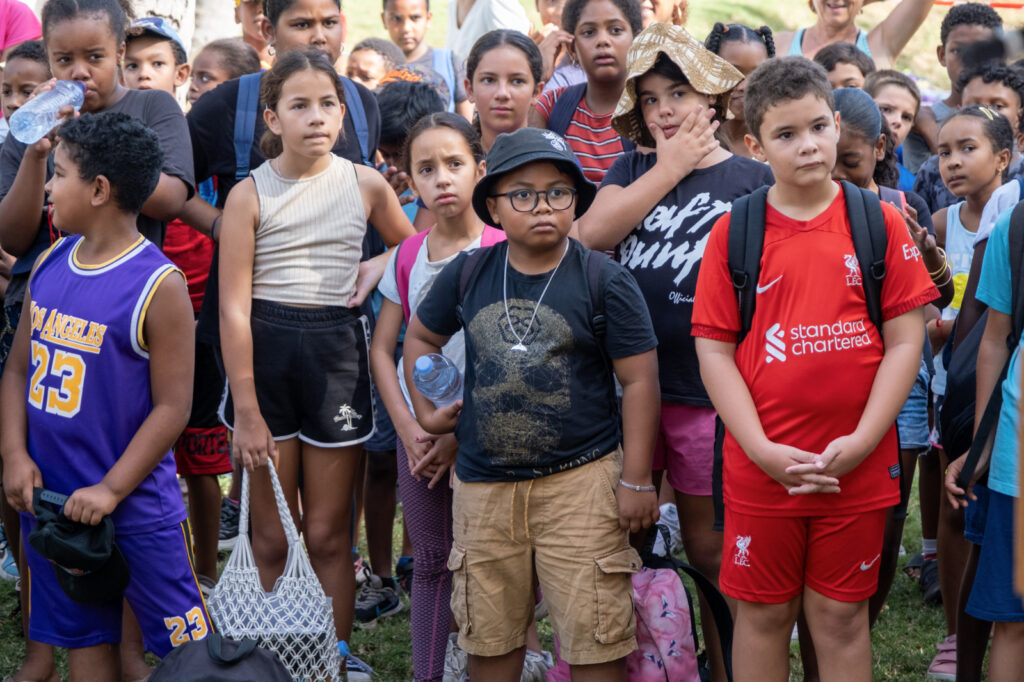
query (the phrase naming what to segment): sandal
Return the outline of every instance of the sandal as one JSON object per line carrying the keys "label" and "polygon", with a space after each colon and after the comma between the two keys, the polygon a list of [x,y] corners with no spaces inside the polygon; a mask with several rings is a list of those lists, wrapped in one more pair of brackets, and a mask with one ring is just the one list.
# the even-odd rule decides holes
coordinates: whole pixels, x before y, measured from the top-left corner
{"label": "sandal", "polygon": [[941,642],[936,645],[938,652],[931,662],[927,672],[928,679],[940,680],[955,681],[956,677],[956,633],[947,637]]}
{"label": "sandal", "polygon": [[936,559],[926,559],[923,563],[919,580],[919,584],[924,594],[924,601],[929,604],[942,604],[942,599],[941,588],[938,575],[938,564]]}

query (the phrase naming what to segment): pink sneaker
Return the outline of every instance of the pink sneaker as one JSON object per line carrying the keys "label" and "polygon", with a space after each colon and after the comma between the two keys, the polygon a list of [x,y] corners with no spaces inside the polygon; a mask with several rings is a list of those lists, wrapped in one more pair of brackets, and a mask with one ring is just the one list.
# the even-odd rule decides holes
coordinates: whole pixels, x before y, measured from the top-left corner
{"label": "pink sneaker", "polygon": [[938,653],[933,659],[927,671],[927,677],[930,679],[954,682],[956,678],[957,665],[956,660],[956,635],[954,634],[947,637],[936,646]]}

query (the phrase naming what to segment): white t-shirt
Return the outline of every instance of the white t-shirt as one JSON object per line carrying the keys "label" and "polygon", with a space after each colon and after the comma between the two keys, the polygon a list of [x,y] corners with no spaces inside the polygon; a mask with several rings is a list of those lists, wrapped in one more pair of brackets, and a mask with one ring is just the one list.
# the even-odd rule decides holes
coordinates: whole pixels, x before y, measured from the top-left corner
{"label": "white t-shirt", "polygon": [[[408,298],[411,315],[415,314],[417,307],[429,291],[436,277],[446,265],[457,256],[457,252],[446,258],[436,261],[429,261],[427,243],[429,235],[421,245],[410,273]],[[397,280],[397,256],[399,249],[395,249],[390,256],[385,272],[378,286],[380,293],[389,300],[401,306],[402,302],[399,292]],[[461,330],[452,336],[442,350],[442,354],[448,357],[464,374],[465,368],[465,355],[464,332]],[[399,360],[397,371],[400,385],[410,411],[414,412],[405,379],[403,367],[404,357]],[[462,250],[470,251],[480,247],[480,236]]]}
{"label": "white t-shirt", "polygon": [[495,29],[510,29],[529,34],[531,25],[525,11],[518,0],[475,0],[459,28],[457,20],[458,10],[458,0],[451,0],[449,7],[449,17],[446,46],[462,60],[466,60],[475,42],[484,34]]}
{"label": "white t-shirt", "polygon": [[1020,182],[1016,179],[1011,179],[994,191],[983,209],[974,241],[974,247],[988,238],[999,216],[1005,211],[1014,207],[1022,199]]}

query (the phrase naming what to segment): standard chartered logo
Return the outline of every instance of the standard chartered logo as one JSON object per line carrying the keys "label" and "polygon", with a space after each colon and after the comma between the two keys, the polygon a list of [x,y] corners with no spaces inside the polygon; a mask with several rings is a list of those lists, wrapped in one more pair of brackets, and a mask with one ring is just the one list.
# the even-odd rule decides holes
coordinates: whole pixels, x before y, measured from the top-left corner
{"label": "standard chartered logo", "polygon": [[769,327],[765,334],[766,364],[775,361],[786,362],[788,356],[803,356],[823,353],[842,352],[870,346],[872,342],[863,319],[851,321],[838,320],[832,323],[814,324],[798,324],[785,330],[779,322]]}
{"label": "standard chartered logo", "polygon": [[766,341],[766,351],[767,353],[766,362],[771,363],[774,359],[784,363],[786,359],[785,351],[786,346],[783,340],[785,336],[785,332],[781,327],[781,323],[776,323],[767,330],[765,335]]}

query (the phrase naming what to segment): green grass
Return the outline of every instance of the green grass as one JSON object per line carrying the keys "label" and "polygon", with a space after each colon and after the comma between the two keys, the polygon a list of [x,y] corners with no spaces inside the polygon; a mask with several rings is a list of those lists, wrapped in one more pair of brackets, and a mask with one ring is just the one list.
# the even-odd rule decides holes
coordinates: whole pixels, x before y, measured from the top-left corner
{"label": "green grass", "polygon": [[[873,679],[897,682],[921,680],[935,652],[934,645],[946,635],[942,607],[924,605],[919,588],[898,571],[887,605],[872,633]],[[374,630],[354,631],[351,643],[355,655],[371,664],[382,682],[399,682],[412,679],[408,600],[403,596],[405,608],[400,614],[380,621]],[[19,617],[13,613],[16,607],[16,595],[12,582],[2,582],[0,586],[0,679],[17,670],[23,651]],[[903,540],[909,557],[920,549],[919,509],[915,484]],[[791,649],[792,680],[801,680],[798,646],[794,644]],[[551,628],[548,619],[540,623],[541,638],[547,648],[551,649]],[[66,680],[66,655],[61,651],[58,659],[60,672]],[[401,545],[400,513],[395,528],[395,548]]]}
{"label": "green grass", "polygon": [[[812,25],[815,17],[805,0],[722,0],[715,2],[690,1],[690,16],[686,29],[702,40],[716,21],[745,23],[752,26],[769,25],[776,31],[791,30]],[[945,70],[936,62],[935,47],[939,42],[939,27],[948,7],[935,7],[924,24],[905,49],[896,66],[902,70],[909,71],[941,89],[948,89],[949,85]],[[380,6],[378,0],[349,0],[344,4],[348,26],[347,45],[351,46],[363,38],[373,36],[388,38],[379,18]],[[443,45],[447,26],[448,0],[432,0],[431,7],[433,18],[427,37],[429,45]],[[867,5],[857,24],[866,30],[875,25],[890,12],[896,2],[878,2]],[[1024,23],[1024,10],[998,10],[1007,26],[1019,26]],[[533,22],[538,21],[533,0],[519,0]]]}

